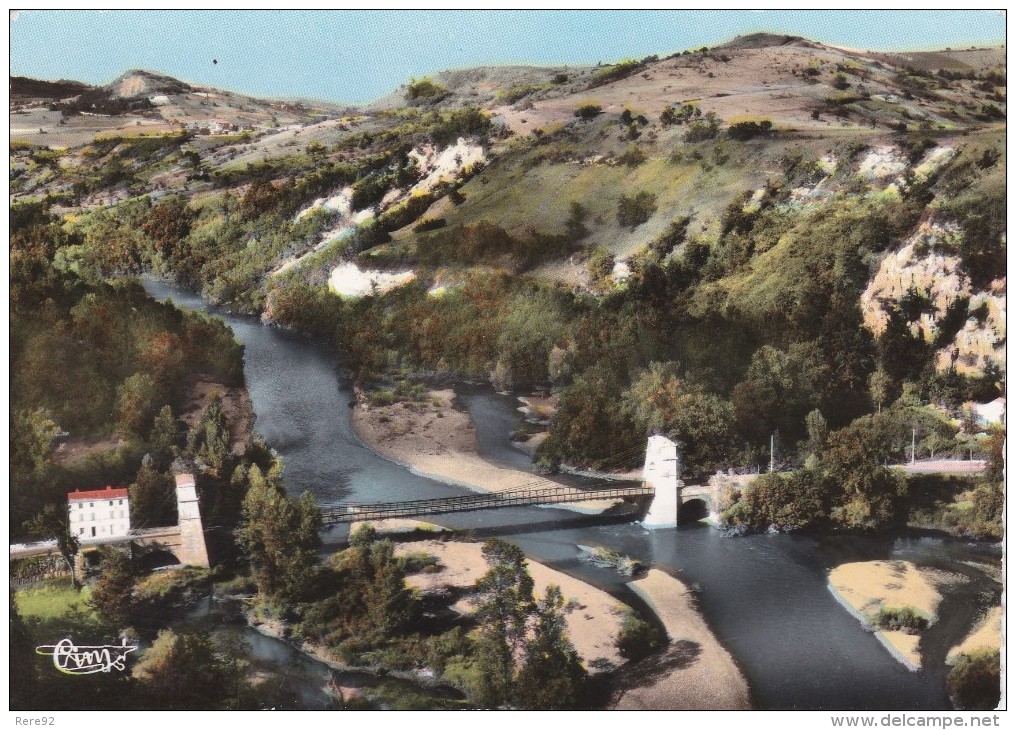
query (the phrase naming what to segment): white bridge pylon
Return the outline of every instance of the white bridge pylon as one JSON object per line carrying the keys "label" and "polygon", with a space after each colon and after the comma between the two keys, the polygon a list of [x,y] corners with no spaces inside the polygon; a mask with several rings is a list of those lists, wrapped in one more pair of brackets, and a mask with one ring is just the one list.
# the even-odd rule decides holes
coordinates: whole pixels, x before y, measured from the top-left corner
{"label": "white bridge pylon", "polygon": [[676,527],[682,499],[681,490],[684,485],[679,479],[681,465],[677,443],[661,435],[653,435],[648,438],[643,476],[644,485],[654,488],[655,494],[641,525],[649,529]]}

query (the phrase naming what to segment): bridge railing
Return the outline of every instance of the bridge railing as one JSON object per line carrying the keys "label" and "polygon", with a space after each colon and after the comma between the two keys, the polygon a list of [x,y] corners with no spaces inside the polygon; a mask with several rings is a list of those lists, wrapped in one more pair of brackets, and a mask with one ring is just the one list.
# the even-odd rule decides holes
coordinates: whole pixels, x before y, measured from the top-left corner
{"label": "bridge railing", "polygon": [[321,505],[323,522],[329,524],[400,517],[409,517],[528,505],[555,504],[604,499],[651,496],[654,489],[644,486],[588,489],[566,488],[540,488],[513,490],[495,493],[377,503]]}

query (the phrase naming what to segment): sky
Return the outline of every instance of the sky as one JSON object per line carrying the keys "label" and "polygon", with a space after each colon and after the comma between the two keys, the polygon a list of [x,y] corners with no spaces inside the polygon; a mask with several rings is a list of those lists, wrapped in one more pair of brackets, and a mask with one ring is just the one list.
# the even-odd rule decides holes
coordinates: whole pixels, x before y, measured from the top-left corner
{"label": "sky", "polygon": [[997,44],[1005,41],[1006,20],[1002,12],[989,10],[933,11],[918,10],[780,11],[721,10],[563,11],[400,11],[116,10],[106,11],[12,10],[10,29],[10,75],[107,83],[130,68],[144,68],[191,82],[259,96],[318,99],[354,103],[366,102],[389,92],[408,80],[445,69],[487,64],[585,65],[715,45],[738,35],[762,30],[799,35],[831,45],[873,50],[905,50]]}

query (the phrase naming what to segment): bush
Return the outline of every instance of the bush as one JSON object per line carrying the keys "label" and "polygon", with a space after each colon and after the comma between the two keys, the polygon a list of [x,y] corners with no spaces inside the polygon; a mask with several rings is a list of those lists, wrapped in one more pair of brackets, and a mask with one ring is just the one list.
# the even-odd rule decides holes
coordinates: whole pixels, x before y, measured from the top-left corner
{"label": "bush", "polygon": [[436,83],[428,76],[418,80],[411,78],[409,83],[406,89],[405,96],[407,100],[416,101],[420,100],[431,102],[437,102],[449,93],[446,88]]}
{"label": "bush", "polygon": [[901,631],[912,634],[922,631],[927,628],[929,624],[928,619],[912,606],[905,606],[900,608],[888,607],[882,607],[874,620],[875,624],[880,628],[893,631]]}
{"label": "bush", "polygon": [[631,143],[626,148],[624,152],[618,157],[618,161],[623,164],[630,167],[636,167],[644,162],[647,158],[646,154],[636,143]]}
{"label": "bush", "polygon": [[648,191],[640,191],[630,195],[622,194],[618,202],[617,219],[619,225],[631,228],[635,228],[648,220],[657,209],[657,198],[655,194]]}
{"label": "bush", "polygon": [[592,119],[602,113],[602,108],[599,104],[593,103],[585,103],[576,108],[573,115],[584,120]]}
{"label": "bush", "polygon": [[[628,77],[638,71],[644,63],[634,59],[625,59],[614,65],[599,69],[594,75],[589,84],[589,88],[593,88],[599,86]],[[651,60],[648,58],[643,61]]]}
{"label": "bush", "polygon": [[414,232],[424,232],[438,229],[446,226],[447,222],[445,218],[423,218],[414,228]]}
{"label": "bush", "polygon": [[960,655],[959,659],[947,677],[947,687],[952,698],[958,708],[968,710],[981,710],[996,709],[1000,700],[1000,654],[998,650],[990,651],[986,650]]}
{"label": "bush", "polygon": [[616,645],[623,657],[631,661],[637,661],[661,649],[664,644],[664,638],[657,628],[637,615],[632,611],[628,611],[623,620],[621,630],[616,641]]}
{"label": "bush", "polygon": [[684,136],[684,141],[691,143],[708,140],[713,138],[718,134],[719,126],[718,120],[714,113],[711,112],[706,114],[705,118],[696,120],[690,123],[687,131]]}
{"label": "bush", "polygon": [[701,117],[702,113],[700,108],[696,105],[691,103],[685,103],[679,107],[672,105],[665,108],[660,117],[661,122],[666,125],[677,124],[682,124],[694,118]]}
{"label": "bush", "polygon": [[739,140],[747,140],[755,137],[769,134],[772,129],[772,124],[771,120],[765,119],[758,122],[752,121],[747,121],[731,124],[727,132],[728,136],[732,139]]}

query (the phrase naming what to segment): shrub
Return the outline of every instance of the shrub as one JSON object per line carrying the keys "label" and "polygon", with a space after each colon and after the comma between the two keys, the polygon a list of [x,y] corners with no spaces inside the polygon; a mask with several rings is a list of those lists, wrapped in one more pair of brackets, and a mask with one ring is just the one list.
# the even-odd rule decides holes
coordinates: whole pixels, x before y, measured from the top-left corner
{"label": "shrub", "polygon": [[419,80],[412,78],[406,89],[405,96],[408,100],[423,100],[432,102],[437,101],[446,96],[448,92],[446,88],[436,83],[430,77],[425,77]]}
{"label": "shrub", "polygon": [[684,136],[685,142],[699,142],[714,138],[717,134],[719,129],[718,120],[714,113],[710,112],[702,119],[697,119],[690,124],[687,131]]}
{"label": "shrub", "polygon": [[592,119],[602,113],[602,108],[599,104],[593,103],[585,103],[576,108],[573,115],[584,120]]}
{"label": "shrub", "polygon": [[[593,88],[599,86],[628,77],[638,71],[644,63],[634,59],[625,59],[614,65],[603,68],[597,71],[590,82],[589,88]],[[644,60],[648,62],[652,60],[651,57]]]}
{"label": "shrub", "polygon": [[874,620],[875,624],[882,629],[903,631],[907,633],[916,633],[922,631],[928,627],[928,619],[912,606],[905,606],[900,608],[890,607],[882,607]]}
{"label": "shrub", "polygon": [[999,650],[989,651],[985,650],[961,655],[946,679],[949,692],[958,708],[969,710],[985,710],[997,708],[1000,700],[1000,654]]}
{"label": "shrub", "polygon": [[691,103],[685,103],[679,107],[672,105],[665,108],[660,117],[661,122],[666,125],[677,124],[682,124],[694,118],[701,117],[702,113],[700,108],[696,105]]}
{"label": "shrub", "polygon": [[752,121],[737,122],[729,126],[727,133],[729,137],[736,140],[747,140],[758,136],[770,134],[772,127],[772,120],[764,119],[758,122]]}
{"label": "shrub", "polygon": [[620,632],[616,641],[616,645],[623,657],[632,661],[637,661],[661,649],[664,643],[664,638],[659,630],[654,626],[640,617],[634,611],[630,611],[625,614]]}
{"label": "shrub", "polygon": [[414,228],[414,232],[424,232],[438,229],[446,226],[447,222],[445,218],[423,218]]}
{"label": "shrub", "polygon": [[587,272],[592,280],[596,282],[607,277],[612,273],[614,266],[614,256],[604,246],[598,246],[591,254],[586,266]]}
{"label": "shrub", "polygon": [[618,202],[617,219],[619,225],[631,228],[635,228],[648,220],[657,209],[657,198],[655,194],[648,191],[640,191],[630,195],[622,194]]}
{"label": "shrub", "polygon": [[631,143],[626,148],[624,152],[618,157],[618,161],[627,166],[632,167],[636,167],[644,162],[648,158],[645,153],[636,143]]}

